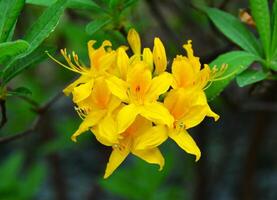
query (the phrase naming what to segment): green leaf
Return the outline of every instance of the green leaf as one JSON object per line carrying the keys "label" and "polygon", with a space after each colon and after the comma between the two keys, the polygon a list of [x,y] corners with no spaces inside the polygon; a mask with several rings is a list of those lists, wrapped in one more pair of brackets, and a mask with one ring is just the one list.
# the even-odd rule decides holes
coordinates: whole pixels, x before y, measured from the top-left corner
{"label": "green leaf", "polygon": [[[66,4],[66,6],[67,8],[80,9],[95,11],[104,11],[98,4],[91,0],[68,0]],[[47,6],[46,7],[50,6],[56,2],[58,0],[26,0],[26,3],[43,6]]]}
{"label": "green leaf", "polygon": [[68,8],[79,9],[89,10],[93,11],[104,12],[105,10],[98,5],[98,4],[93,1],[89,0],[68,0],[67,6]]}
{"label": "green leaf", "polygon": [[128,1],[124,2],[123,10],[131,6],[137,2],[139,0],[126,0]]}
{"label": "green leaf", "polygon": [[10,42],[0,43],[0,64],[3,64],[4,61],[8,59],[13,58],[25,52],[29,48],[29,44],[26,41],[22,40],[18,40],[16,41]]}
{"label": "green leaf", "polygon": [[44,12],[38,19],[31,27],[27,32],[24,38],[24,39],[30,43],[30,48],[28,49],[28,53],[30,53],[34,50],[48,37],[51,32],[53,32],[59,21],[60,17],[63,13],[67,0],[58,0],[56,3],[47,8]]}
{"label": "green leaf", "polygon": [[56,2],[58,0],[26,0],[26,3],[31,4],[42,6],[48,6],[46,7],[50,6]]}
{"label": "green leaf", "polygon": [[235,17],[230,14],[220,10],[219,9],[204,7],[203,10],[207,13],[208,17],[212,20],[215,25],[224,35],[243,49],[256,55],[261,55],[259,48],[259,45],[257,40],[253,34]]}
{"label": "green leaf", "polygon": [[25,179],[20,185],[20,199],[33,199],[34,196],[37,192],[43,181],[46,174],[46,170],[44,165],[40,164],[33,166],[29,171],[26,178]]}
{"label": "green leaf", "polygon": [[4,188],[2,187],[7,187],[15,181],[18,175],[23,162],[23,154],[22,154],[18,152],[13,154],[9,157],[5,161],[0,164],[0,174],[1,180],[6,180],[4,181],[0,181],[0,191]]}
{"label": "green leaf", "polygon": [[268,57],[270,53],[271,32],[270,21],[270,14],[268,4],[268,0],[250,0],[250,3],[251,13],[256,23],[257,29],[259,33],[264,49],[266,58],[268,58]]}
{"label": "green leaf", "polygon": [[3,84],[7,84],[10,80],[19,74],[24,70],[25,70],[30,67],[34,64],[39,62],[44,59],[47,58],[47,54],[44,52],[48,50],[51,51],[53,51],[53,49],[49,50],[49,47],[40,47],[38,48],[30,54],[25,57],[19,59],[14,61],[7,66],[4,71],[2,76],[3,80]]}
{"label": "green leaf", "polygon": [[97,19],[93,21],[88,24],[87,24],[86,28],[86,32],[91,35],[93,34],[105,26],[110,22],[111,22],[111,18],[107,18],[109,19]]}
{"label": "green leaf", "polygon": [[272,56],[273,54],[272,58],[273,57],[277,56],[277,0],[275,0],[273,5],[272,20],[273,27],[272,36],[272,46],[271,44],[272,50],[271,50],[272,52]]}
{"label": "green leaf", "polygon": [[214,99],[215,97],[219,95],[235,76],[243,71],[249,67],[251,63],[259,59],[258,57],[250,53],[243,51],[233,51],[221,55],[209,64],[213,69],[215,66],[219,67],[223,65],[223,64],[227,64],[227,69],[222,76],[222,77],[227,76],[224,79],[212,82],[212,83],[205,91],[206,94],[209,101]]}
{"label": "green leaf", "polygon": [[123,1],[119,0],[110,0],[109,3],[109,8],[112,9],[116,9],[116,7]]}
{"label": "green leaf", "polygon": [[242,87],[246,86],[247,85],[261,81],[267,78],[268,75],[269,74],[261,70],[258,70],[248,69],[237,76],[236,80],[239,86]]}
{"label": "green leaf", "polygon": [[25,0],[1,0],[0,3],[0,42],[6,42],[11,32],[12,31],[18,17],[25,3]]}
{"label": "green leaf", "polygon": [[29,96],[33,93],[27,88],[23,87],[18,87],[18,88],[11,90],[8,91],[8,95],[21,96]]}
{"label": "green leaf", "polygon": [[277,71],[277,59],[276,61],[272,61],[271,64],[271,66],[270,66],[272,70]]}

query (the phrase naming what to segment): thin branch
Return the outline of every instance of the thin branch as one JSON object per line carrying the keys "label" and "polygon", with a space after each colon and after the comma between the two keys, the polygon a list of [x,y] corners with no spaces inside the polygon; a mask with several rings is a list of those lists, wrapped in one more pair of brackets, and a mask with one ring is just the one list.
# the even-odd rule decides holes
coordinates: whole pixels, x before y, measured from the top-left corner
{"label": "thin branch", "polygon": [[1,114],[2,116],[0,124],[0,129],[4,127],[4,126],[7,122],[6,107],[6,101],[2,99],[0,100]]}
{"label": "thin branch", "polygon": [[62,93],[59,93],[56,95],[50,100],[42,106],[35,109],[38,115],[36,119],[33,122],[30,128],[22,132],[8,136],[4,137],[0,137],[0,144],[8,143],[15,140],[19,139],[26,136],[35,131],[39,126],[40,122],[44,115],[50,108],[55,103],[59,100],[60,97],[62,97]]}

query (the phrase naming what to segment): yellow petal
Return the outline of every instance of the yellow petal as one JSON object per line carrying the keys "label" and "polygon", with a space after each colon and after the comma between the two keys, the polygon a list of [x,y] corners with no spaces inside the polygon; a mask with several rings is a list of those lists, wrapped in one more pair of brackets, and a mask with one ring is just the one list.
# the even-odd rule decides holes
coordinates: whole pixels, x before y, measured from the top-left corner
{"label": "yellow petal", "polygon": [[163,168],[164,164],[164,160],[163,156],[158,148],[154,148],[152,149],[136,151],[132,151],[132,153],[142,159],[151,164],[158,164],[160,168],[159,167],[160,172]]}
{"label": "yellow petal", "polygon": [[144,97],[150,86],[151,85],[152,75],[150,71],[147,66],[143,62],[139,62],[130,70],[129,71],[127,77],[127,81],[130,87],[130,91],[131,93],[135,98],[140,97]]}
{"label": "yellow petal", "polygon": [[159,146],[161,144],[167,139],[168,135],[166,128],[162,125],[158,125],[147,129],[147,130],[136,137],[134,139],[133,147],[135,151],[139,150],[152,149]]}
{"label": "yellow petal", "polygon": [[91,95],[89,94],[91,94],[94,82],[92,78],[90,82],[84,83],[74,88],[73,93],[72,91],[73,98],[73,102],[76,103],[77,103],[85,99]]}
{"label": "yellow petal", "polygon": [[193,139],[188,133],[185,129],[183,132],[171,131],[169,131],[169,137],[173,139],[178,145],[181,148],[188,153],[196,156],[196,161],[198,161],[199,160],[201,156],[201,152],[197,145]]}
{"label": "yellow petal", "polygon": [[110,156],[109,161],[107,165],[104,177],[105,179],[109,177],[117,168],[125,159],[128,155],[129,153],[129,149],[127,148],[114,148]]}
{"label": "yellow petal", "polygon": [[153,101],[158,99],[160,95],[166,93],[172,83],[172,77],[169,73],[165,72],[153,78],[151,82],[151,85],[148,92],[147,93],[147,98],[149,101]]}
{"label": "yellow petal", "polygon": [[148,48],[144,48],[143,51],[143,60],[146,64],[147,63],[148,66],[151,72],[153,72],[153,55],[150,49]]}
{"label": "yellow petal", "polygon": [[173,60],[172,67],[172,74],[174,78],[174,82],[172,86],[173,88],[186,87],[193,85],[193,83],[196,77],[193,67],[189,61],[188,60],[188,59],[182,56],[178,56]]}
{"label": "yellow petal", "polygon": [[117,116],[118,128],[118,132],[121,133],[125,131],[135,120],[137,115],[138,115],[140,111],[139,107],[134,104],[131,104],[124,106],[119,112]]}
{"label": "yellow petal", "polygon": [[114,110],[120,106],[121,102],[117,97],[113,96],[112,96],[109,103],[108,108],[108,112],[112,113]]}
{"label": "yellow petal", "polygon": [[175,120],[179,120],[180,119],[187,113],[191,103],[190,104],[192,94],[191,94],[190,90],[179,88],[180,89],[176,89],[170,90],[170,91],[167,95],[164,100],[164,104],[165,106],[173,116]]}
{"label": "yellow petal", "polygon": [[98,67],[101,72],[108,70],[114,63],[116,59],[116,53],[114,51],[110,51],[112,52],[107,53],[100,58],[99,59]]}
{"label": "yellow petal", "polygon": [[117,65],[119,69],[120,75],[120,77],[124,80],[126,80],[128,68],[129,66],[129,58],[126,52],[123,48],[119,48],[118,50],[117,57]]}
{"label": "yellow petal", "polygon": [[134,30],[136,29],[130,29],[128,33],[127,39],[129,44],[130,44],[131,48],[135,55],[136,54],[141,54],[141,43],[139,34]]}
{"label": "yellow petal", "polygon": [[102,109],[107,109],[108,107],[108,105],[112,95],[106,83],[105,78],[101,77],[96,79],[94,85],[91,95],[92,101],[91,99],[90,103],[97,108]]}
{"label": "yellow petal", "polygon": [[119,78],[115,76],[113,76],[107,79],[106,78],[106,82],[109,88],[113,95],[117,96],[120,99],[124,102],[128,102],[129,100],[129,96],[128,98],[127,92],[128,86],[126,82]]}
{"label": "yellow petal", "polygon": [[196,126],[202,122],[207,114],[207,107],[205,106],[194,106],[189,109],[189,110],[185,115],[183,119],[181,120],[184,124],[186,129],[188,129]]}
{"label": "yellow petal", "polygon": [[82,123],[80,125],[77,131],[71,136],[71,141],[72,139],[75,143],[77,141],[76,139],[79,135],[88,130],[93,126],[97,124],[104,116],[106,113],[105,111],[101,110],[100,111],[90,112],[86,117]]}
{"label": "yellow petal", "polygon": [[199,62],[199,57],[195,57],[194,54],[192,47],[192,43],[191,45],[192,41],[190,39],[187,44],[183,45],[183,49],[184,47],[187,52],[187,56],[189,60],[192,65],[194,70],[196,71],[194,72],[199,72],[201,67],[200,60]]}
{"label": "yellow petal", "polygon": [[158,74],[159,74],[165,71],[167,66],[167,61],[165,49],[160,39],[159,38],[155,38],[154,41],[153,56],[155,67],[155,73]]}
{"label": "yellow petal", "polygon": [[82,75],[82,76],[75,81],[69,85],[63,90],[64,94],[68,96],[69,95],[73,92],[74,88],[81,84],[89,82],[89,77],[87,76]]}
{"label": "yellow petal", "polygon": [[209,106],[207,106],[207,116],[212,117],[213,117],[216,122],[219,118],[219,115],[218,115],[211,110]]}
{"label": "yellow petal", "polygon": [[95,135],[97,140],[101,143],[107,146],[111,146],[116,143],[118,143],[118,137],[117,126],[115,121],[111,115],[108,115],[98,122],[98,124],[97,128],[93,130],[94,135]]}
{"label": "yellow petal", "polygon": [[142,106],[141,107],[140,114],[147,119],[157,124],[162,124],[170,126],[172,126],[174,119],[167,109],[167,108],[163,106],[163,104],[156,102],[152,103],[146,103]]}

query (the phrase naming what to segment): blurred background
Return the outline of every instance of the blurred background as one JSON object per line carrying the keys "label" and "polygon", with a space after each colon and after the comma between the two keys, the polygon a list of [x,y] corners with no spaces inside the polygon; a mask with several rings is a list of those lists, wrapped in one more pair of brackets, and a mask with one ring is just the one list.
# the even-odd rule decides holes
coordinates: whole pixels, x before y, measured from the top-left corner
{"label": "blurred background", "polygon": [[[160,173],[157,166],[152,166],[131,155],[107,181],[102,178],[111,149],[98,143],[92,134],[88,132],[79,137],[78,143],[73,143],[70,139],[71,134],[77,129],[81,121],[74,109],[71,99],[62,95],[61,91],[76,78],[75,74],[56,64],[50,58],[35,65],[16,78],[10,83],[10,87],[25,86],[33,93],[25,98],[9,97],[6,104],[8,122],[0,131],[0,138],[24,133],[6,142],[0,142],[0,200],[21,200],[25,199],[52,200],[106,199],[117,200],[123,199],[192,200],[232,200],[236,199],[249,200],[255,199],[273,200],[277,199],[277,103],[276,81],[264,81],[241,89],[234,82],[218,97],[211,104],[212,109],[221,116],[217,123],[207,118],[199,127],[189,130],[202,152],[202,157],[198,162],[194,162],[194,157],[180,150],[173,141],[168,141],[162,145],[161,150],[166,160],[165,169]],[[58,50],[66,47],[68,51],[75,51],[84,62],[88,64],[87,43],[91,38],[100,42],[106,39],[112,40],[114,47],[127,43],[125,37],[127,29],[134,26],[141,35],[143,46],[153,47],[154,36],[160,37],[166,48],[168,59],[171,63],[174,55],[185,53],[181,46],[189,39],[193,40],[194,53],[200,57],[201,63],[208,63],[223,53],[238,48],[221,34],[201,11],[194,8],[193,3],[205,3],[212,7],[216,7],[238,16],[239,9],[249,9],[248,0],[208,0],[204,1],[164,0],[137,0],[132,2],[126,9],[112,8],[116,12],[122,12],[114,24],[108,24],[93,33],[87,26],[89,22],[103,17],[102,12],[70,8],[65,11],[56,29],[44,43],[57,49],[51,55],[65,63]],[[15,31],[15,37],[19,39],[46,7],[40,5],[26,4],[19,18]],[[93,1],[105,8],[107,0]]]}

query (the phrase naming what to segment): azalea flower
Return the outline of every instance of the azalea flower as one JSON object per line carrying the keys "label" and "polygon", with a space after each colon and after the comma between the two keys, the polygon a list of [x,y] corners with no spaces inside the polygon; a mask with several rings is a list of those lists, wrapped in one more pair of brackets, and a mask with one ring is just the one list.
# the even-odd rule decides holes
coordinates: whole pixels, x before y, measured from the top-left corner
{"label": "azalea flower", "polygon": [[107,165],[105,173],[104,178],[108,178],[114,171],[125,159],[130,152],[135,155],[149,163],[153,164],[157,164],[160,166],[160,170],[162,170],[164,163],[164,159],[158,147],[161,144],[167,139],[167,135],[165,127],[161,125],[156,126],[152,126],[152,122],[140,116],[137,116],[133,123],[121,134],[122,138],[119,143],[113,146],[113,150],[110,156],[109,161]]}
{"label": "azalea flower", "polygon": [[180,147],[188,153],[196,156],[196,162],[200,158],[201,152],[196,143],[186,130],[196,126],[207,116],[216,120],[220,117],[210,109],[204,92],[211,82],[218,78],[223,70],[219,73],[206,65],[201,69],[199,58],[194,56],[191,41],[183,46],[187,52],[187,56],[178,55],[173,60],[171,73],[166,72],[168,64],[165,48],[161,40],[157,36],[154,40],[153,51],[149,48],[142,48],[140,36],[134,29],[130,29],[127,39],[133,53],[130,57],[127,51],[129,47],[121,46],[114,50],[110,41],[104,41],[100,47],[95,49],[93,40],[88,42],[88,47],[90,66],[86,66],[79,61],[77,54],[68,55],[66,49],[60,50],[68,64],[68,66],[61,63],[49,55],[55,61],[66,68],[81,75],[79,78],[63,90],[66,95],[71,95],[77,112],[83,121],[70,139],[76,142],[79,135],[89,130],[100,143],[113,149],[106,168],[104,178],[109,177],[125,159],[130,153],[152,164],[158,164],[160,171],[164,165],[164,159],[158,147],[169,137],[175,141]]}
{"label": "azalea flower", "polygon": [[80,104],[77,108],[78,113],[83,120],[78,129],[72,136],[71,139],[76,142],[76,138],[82,133],[88,130],[92,130],[98,141],[105,145],[110,146],[118,142],[118,136],[116,127],[116,123],[114,119],[114,113],[116,109],[120,106],[121,102],[119,99],[112,95],[107,86],[104,78],[100,77],[95,80],[95,83],[89,97],[83,103],[91,106],[85,110],[80,108],[85,107]]}
{"label": "azalea flower", "polygon": [[118,128],[119,132],[125,131],[134,121],[138,114],[153,122],[157,124],[164,124],[170,126],[173,122],[173,118],[163,104],[157,101],[158,97],[169,89],[172,81],[170,75],[165,72],[162,74],[153,78],[151,72],[144,62],[140,62],[135,64],[129,71],[127,75],[127,80],[125,81],[115,76],[110,77],[106,80],[109,88],[112,93],[116,96],[123,102],[127,104],[119,112],[117,118],[118,124]]}

